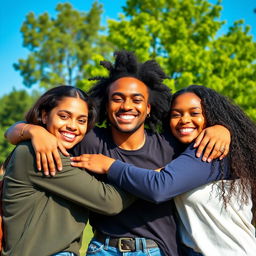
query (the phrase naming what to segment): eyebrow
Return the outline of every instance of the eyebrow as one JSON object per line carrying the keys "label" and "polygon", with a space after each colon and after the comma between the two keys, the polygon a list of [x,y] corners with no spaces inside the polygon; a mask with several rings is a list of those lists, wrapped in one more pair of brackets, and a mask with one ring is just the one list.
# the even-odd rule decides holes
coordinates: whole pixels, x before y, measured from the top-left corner
{"label": "eyebrow", "polygon": [[[61,112],[65,112],[69,114],[69,115],[73,115],[71,114],[73,113],[67,110],[59,110],[58,113]],[[80,114],[82,115],[78,115],[84,117],[88,117],[88,115]]]}
{"label": "eyebrow", "polygon": [[[116,96],[126,96],[124,94],[119,92],[116,92],[112,94],[111,97]],[[144,98],[145,98],[143,94],[139,93],[132,93],[134,94],[130,94],[134,97],[138,96]]]}
{"label": "eyebrow", "polygon": [[[188,109],[191,109],[189,110],[198,109],[202,109],[202,107],[193,107]],[[179,111],[181,109],[175,108],[171,108],[171,111]]]}

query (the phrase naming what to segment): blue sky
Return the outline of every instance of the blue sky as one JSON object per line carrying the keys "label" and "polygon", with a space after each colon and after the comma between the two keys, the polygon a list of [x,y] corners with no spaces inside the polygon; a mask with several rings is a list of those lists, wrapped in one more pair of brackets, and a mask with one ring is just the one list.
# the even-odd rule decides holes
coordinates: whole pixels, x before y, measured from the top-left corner
{"label": "blue sky", "polygon": [[[13,88],[20,89],[26,89],[22,82],[22,78],[19,74],[19,72],[14,70],[13,65],[20,58],[25,58],[28,52],[25,48],[22,47],[22,37],[20,32],[20,28],[25,18],[26,14],[32,11],[37,15],[47,11],[51,15],[55,15],[55,8],[58,3],[63,2],[70,2],[74,8],[83,11],[88,11],[93,3],[93,0],[72,0],[68,1],[62,0],[45,0],[41,1],[29,0],[10,0],[6,1],[2,1],[0,11],[0,75],[1,79],[0,90],[0,97],[4,94],[9,93]],[[236,20],[243,19],[247,25],[251,25],[251,33],[256,41],[256,15],[253,11],[256,7],[256,0],[223,0],[222,3],[223,9],[221,13],[221,20],[225,20],[227,24],[221,29],[220,33],[225,33],[230,25]],[[114,19],[118,19],[118,14],[122,13],[122,9],[121,7],[125,5],[126,0],[98,0],[98,2],[102,3],[104,7],[104,12],[102,18],[104,23],[109,18]],[[210,0],[210,2],[214,3],[218,0]]]}

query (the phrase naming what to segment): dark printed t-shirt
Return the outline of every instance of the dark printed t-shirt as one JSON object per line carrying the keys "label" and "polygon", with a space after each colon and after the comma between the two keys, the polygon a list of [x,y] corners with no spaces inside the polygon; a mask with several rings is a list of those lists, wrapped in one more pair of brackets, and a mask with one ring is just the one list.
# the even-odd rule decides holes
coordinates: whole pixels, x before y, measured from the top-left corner
{"label": "dark printed t-shirt", "polygon": [[[94,229],[115,237],[144,237],[155,240],[163,251],[165,255],[169,255],[174,256],[178,255],[177,251],[176,234],[176,226],[174,218],[174,204],[173,200],[158,204],[155,204],[139,199],[136,202],[116,216],[107,216],[90,212],[90,223]],[[172,160],[175,155],[174,148],[178,150],[174,139],[167,135],[161,135],[156,133],[152,133],[146,130],[146,141],[143,147],[138,150],[125,150],[120,148],[115,145],[112,139],[111,132],[106,128],[102,128],[96,127],[86,135],[84,139],[74,150],[74,155],[79,155],[85,153],[100,153],[133,165],[149,169],[155,169],[164,166]],[[102,175],[98,177],[103,179],[107,177]]]}

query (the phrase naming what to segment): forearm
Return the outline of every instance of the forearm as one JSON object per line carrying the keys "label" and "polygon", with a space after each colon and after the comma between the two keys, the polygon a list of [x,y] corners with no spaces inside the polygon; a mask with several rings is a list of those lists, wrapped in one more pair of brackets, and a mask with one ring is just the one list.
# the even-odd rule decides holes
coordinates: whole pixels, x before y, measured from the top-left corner
{"label": "forearm", "polygon": [[25,122],[18,122],[12,125],[12,126],[8,128],[4,135],[5,135],[5,138],[12,144],[16,145],[20,142],[24,140],[28,139],[30,139],[26,137],[30,135],[25,132],[25,130],[23,136],[20,136],[22,131],[22,130],[26,124]]}
{"label": "forearm", "polygon": [[189,154],[185,153],[181,154],[178,158],[163,168],[161,172],[139,168],[132,165],[125,164],[117,160],[111,167],[108,174],[108,178],[114,183],[133,194],[146,200],[157,203],[169,200],[175,196],[220,178],[219,162],[214,163],[207,163],[202,161],[194,156],[191,155],[191,153],[195,154],[195,150],[189,152]]}
{"label": "forearm", "polygon": [[134,197],[118,188],[106,183],[100,181],[90,174],[78,168],[71,167],[70,164],[69,158],[62,156],[63,167],[62,171],[57,173],[55,177],[42,177],[42,173],[35,172],[31,174],[31,179],[33,183],[41,188],[75,203],[92,211],[94,211],[102,214],[111,215],[117,214],[125,208],[129,206],[134,201]]}
{"label": "forearm", "polygon": [[16,145],[22,141],[32,139],[34,134],[40,133],[40,131],[46,131],[45,128],[42,127],[38,125],[29,124],[24,122],[18,122],[9,127],[8,129],[5,133],[5,136],[8,141],[13,144]]}

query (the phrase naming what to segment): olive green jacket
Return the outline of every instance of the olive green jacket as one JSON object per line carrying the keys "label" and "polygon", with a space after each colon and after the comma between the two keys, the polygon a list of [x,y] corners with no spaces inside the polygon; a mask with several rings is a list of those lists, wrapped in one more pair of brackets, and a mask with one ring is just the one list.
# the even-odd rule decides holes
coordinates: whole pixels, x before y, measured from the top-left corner
{"label": "olive green jacket", "polygon": [[17,146],[12,155],[7,167],[4,178],[3,201],[3,214],[5,238],[5,247],[2,255],[25,256],[46,256],[51,255],[60,251],[70,251],[79,255],[82,233],[88,218],[88,211],[90,210],[109,215],[113,215],[118,213],[133,202],[133,197],[115,187],[97,180],[96,178],[85,171],[71,166],[69,158],[62,156],[63,170],[59,172],[53,177],[46,177],[41,172],[37,171],[34,151],[30,142],[26,141]]}

